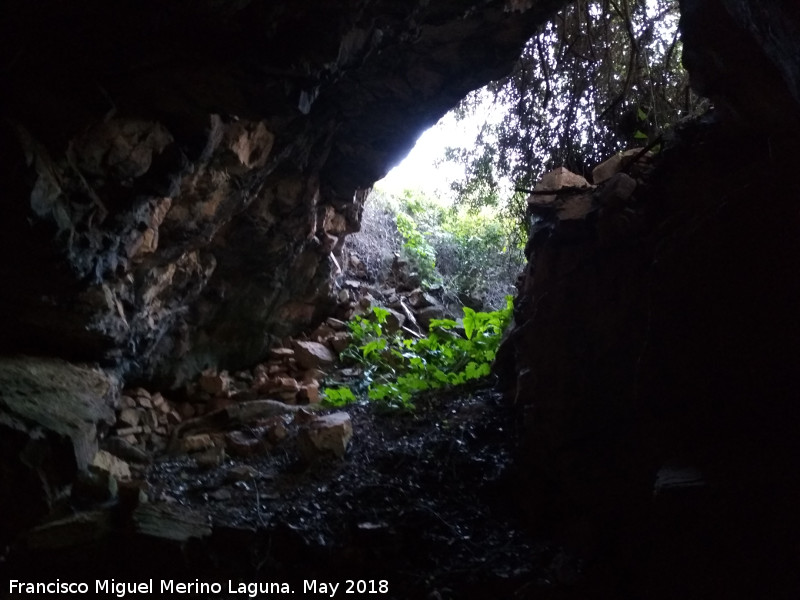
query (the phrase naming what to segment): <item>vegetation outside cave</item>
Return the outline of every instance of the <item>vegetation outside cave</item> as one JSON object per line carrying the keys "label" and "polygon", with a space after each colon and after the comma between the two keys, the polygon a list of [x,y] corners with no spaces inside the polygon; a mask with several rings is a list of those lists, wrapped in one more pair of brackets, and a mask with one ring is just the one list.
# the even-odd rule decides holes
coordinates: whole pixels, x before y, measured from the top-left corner
{"label": "vegetation outside cave", "polygon": [[[445,206],[446,200],[406,189],[401,193],[374,192],[367,203],[360,233],[350,237],[349,246],[357,265],[374,285],[389,282],[399,267],[408,270],[418,285],[437,294],[452,319],[461,318],[461,310],[501,310],[516,289],[515,284],[524,264],[524,247],[530,223],[525,198],[543,173],[560,165],[588,177],[592,167],[617,152],[633,147],[656,147],[667,127],[708,107],[691,93],[681,62],[677,1],[669,0],[577,0],[564,8],[530,40],[511,74],[466,97],[454,111],[456,118],[474,120],[493,102],[495,121],[483,123],[472,147],[446,148],[442,162],[461,164],[464,177],[451,182],[453,205]],[[374,340],[360,336],[351,354],[362,363],[381,362],[375,344],[386,354],[392,346],[378,322]],[[337,392],[329,387],[329,399],[352,399],[349,389],[340,388],[345,397],[335,398]],[[358,323],[351,325],[354,334],[364,333]],[[406,376],[389,368],[388,376]]]}
{"label": "vegetation outside cave", "polygon": [[458,203],[476,209],[492,205],[505,217],[516,221],[525,229],[526,190],[532,189],[543,173],[562,166],[589,179],[592,168],[613,154],[629,148],[656,144],[663,133],[680,120],[698,115],[710,108],[708,101],[695,95],[689,87],[689,77],[682,65],[682,46],[678,27],[679,9],[677,0],[576,0],[567,5],[529,41],[510,75],[466,96],[453,112],[459,119],[474,119],[492,105],[501,117],[485,121],[472,145],[447,147],[442,163],[459,164],[465,176],[450,183]]}
{"label": "vegetation outside cave", "polygon": [[441,205],[438,201],[407,190],[399,197],[376,192],[367,204],[360,232],[350,239],[345,283],[350,289],[359,288],[360,298],[348,325],[350,344],[340,355],[348,373],[359,373],[356,381],[331,378],[323,392],[326,403],[337,407],[363,396],[393,408],[414,409],[413,397],[424,391],[462,384],[488,376],[502,335],[511,319],[513,287],[524,261],[515,223],[491,213]]}
{"label": "vegetation outside cave", "polygon": [[361,262],[370,283],[382,284],[391,277],[392,267],[398,260],[405,264],[410,272],[419,276],[421,284],[441,297],[453,316],[458,316],[463,305],[482,310],[499,310],[506,305],[506,296],[515,294],[515,282],[524,264],[523,248],[525,243],[516,222],[501,215],[488,206],[480,210],[444,205],[439,199],[428,197],[419,191],[405,190],[402,195],[394,195],[377,189],[372,192],[365,207],[360,231],[348,238],[348,252]]}

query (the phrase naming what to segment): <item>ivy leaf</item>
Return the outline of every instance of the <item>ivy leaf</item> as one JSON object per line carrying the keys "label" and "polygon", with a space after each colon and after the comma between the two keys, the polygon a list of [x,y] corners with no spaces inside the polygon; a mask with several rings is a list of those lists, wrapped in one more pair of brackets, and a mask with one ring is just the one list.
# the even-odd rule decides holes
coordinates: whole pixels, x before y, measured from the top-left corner
{"label": "ivy leaf", "polygon": [[445,330],[454,328],[457,324],[455,320],[449,319],[431,319],[429,327],[431,329],[438,328],[445,329]]}
{"label": "ivy leaf", "polygon": [[389,310],[378,306],[374,306],[372,310],[376,317],[378,324],[384,324],[390,314]]}
{"label": "ivy leaf", "polygon": [[324,400],[324,404],[335,407],[339,407],[356,401],[356,397],[348,387],[339,387],[337,388],[326,388],[323,390]]}
{"label": "ivy leaf", "polygon": [[466,377],[465,373],[461,372],[462,373],[452,373],[449,378],[451,385],[459,385],[465,383],[469,377]]}
{"label": "ivy leaf", "polygon": [[463,320],[463,324],[466,336],[468,340],[471,339],[477,325],[476,320],[476,312],[472,309],[465,306],[463,309],[464,315]]}
{"label": "ivy leaf", "polygon": [[470,380],[471,379],[475,379],[479,377],[479,366],[476,362],[472,361],[467,364],[465,371],[466,379]]}
{"label": "ivy leaf", "polygon": [[641,121],[647,121],[648,115],[641,109],[643,108],[638,108],[637,112],[638,120]]}
{"label": "ivy leaf", "polygon": [[[370,400],[378,401],[390,408],[409,410],[414,408],[412,397],[420,391],[461,384],[488,375],[503,331],[510,321],[513,307],[512,299],[508,298],[506,308],[500,311],[485,313],[465,307],[463,320],[464,336],[453,330],[457,322],[447,319],[437,321],[438,331],[433,331],[425,338],[405,339],[398,334],[386,335],[379,323],[358,317],[349,324],[354,340],[341,356],[362,366],[362,377],[357,389],[365,391]],[[329,388],[324,391],[326,405],[339,406],[357,400],[350,388]],[[375,319],[383,319],[385,309],[375,311]],[[363,332],[363,337],[356,343],[356,332]]]}
{"label": "ivy leaf", "polygon": [[437,369],[433,372],[433,376],[436,381],[446,384],[449,383],[449,379],[447,375],[442,371],[439,369]]}
{"label": "ivy leaf", "polygon": [[362,347],[362,353],[365,359],[371,354],[378,351],[382,350],[386,348],[387,342],[385,338],[379,338],[368,343]]}
{"label": "ivy leaf", "polygon": [[371,386],[369,390],[368,395],[371,400],[381,400],[385,399],[388,394],[392,391],[392,386],[386,384],[382,384],[384,385]]}

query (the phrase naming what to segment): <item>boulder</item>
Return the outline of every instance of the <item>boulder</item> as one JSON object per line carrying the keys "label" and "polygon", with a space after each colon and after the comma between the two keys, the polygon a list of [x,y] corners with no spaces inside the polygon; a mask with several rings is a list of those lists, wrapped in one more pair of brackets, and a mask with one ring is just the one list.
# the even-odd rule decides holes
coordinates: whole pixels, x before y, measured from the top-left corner
{"label": "boulder", "polygon": [[290,348],[277,347],[270,349],[269,354],[270,358],[276,360],[287,360],[294,357],[294,350]]}
{"label": "boulder", "polygon": [[226,475],[226,480],[235,482],[240,481],[247,481],[255,479],[261,476],[261,475],[257,469],[251,466],[243,464],[231,466]]}
{"label": "boulder", "polygon": [[592,179],[595,185],[598,185],[608,180],[622,168],[622,153],[617,153],[604,161],[595,167],[592,172]]}
{"label": "boulder", "polygon": [[294,341],[293,344],[297,361],[300,366],[305,369],[313,369],[330,366],[335,363],[336,358],[332,351],[322,344],[318,342],[310,341]]}
{"label": "boulder", "polygon": [[285,423],[282,417],[277,416],[269,419],[265,422],[267,440],[273,444],[277,444],[286,439],[289,433]]}
{"label": "boulder", "polygon": [[103,449],[125,461],[132,462],[145,463],[150,460],[150,456],[137,446],[118,436],[110,436],[103,441]]}
{"label": "boulder", "polygon": [[136,400],[132,396],[126,395],[122,395],[120,398],[119,405],[123,408],[135,408],[137,405]]}
{"label": "boulder", "polygon": [[387,310],[389,314],[387,315],[384,327],[387,333],[394,333],[400,330],[406,322],[406,316],[394,308],[384,307],[384,310]]}
{"label": "boulder", "polygon": [[142,413],[138,410],[133,408],[124,408],[119,414],[117,420],[117,425],[124,428],[127,427],[135,427],[139,425]]}
{"label": "boulder", "polygon": [[198,384],[201,390],[212,396],[224,396],[228,394],[231,382],[226,372],[222,372],[220,373],[212,373],[202,374],[198,380]]}
{"label": "boulder", "polygon": [[626,205],[636,189],[637,185],[636,180],[624,173],[617,173],[608,180],[598,195],[598,202],[603,206],[612,209],[618,209],[622,208]]}
{"label": "boulder", "polygon": [[314,382],[307,383],[301,386],[298,395],[298,400],[311,404],[316,404],[320,402],[320,395],[319,382],[313,381]]}
{"label": "boulder", "polygon": [[574,189],[586,188],[591,187],[585,178],[570,171],[563,167],[559,167],[544,174],[538,184],[534,187],[535,194],[531,194],[527,200],[528,204],[548,205],[557,199],[557,195],[553,194],[551,195],[545,193],[549,191],[557,191],[565,188]]}
{"label": "boulder", "polygon": [[198,511],[191,510],[177,504],[164,504],[144,503],[137,507],[132,516],[135,531],[146,536],[180,542],[185,542],[194,538],[202,538],[211,535],[212,529],[206,514]]}
{"label": "boulder", "polygon": [[249,431],[236,430],[227,433],[225,436],[225,446],[228,453],[233,456],[245,457],[250,456],[264,452],[269,449],[269,445],[264,441],[253,435]]}
{"label": "boulder", "polygon": [[335,352],[340,353],[348,347],[350,343],[350,334],[344,331],[340,331],[335,334],[329,341],[330,344]]}
{"label": "boulder", "polygon": [[0,526],[0,543],[48,514],[54,507],[53,503],[72,482],[78,472],[87,468],[98,451],[98,433],[113,424],[115,419],[112,403],[118,393],[118,385],[114,378],[96,369],[74,365],[60,360],[28,357],[5,357],[0,360],[0,437],[3,441],[0,451],[0,512],[3,516]]}
{"label": "boulder", "polygon": [[341,331],[345,330],[347,325],[343,320],[337,319],[333,317],[329,317],[326,321],[326,324],[335,331]]}
{"label": "boulder", "polygon": [[313,340],[321,343],[325,343],[335,332],[335,330],[325,323],[323,323],[316,328],[309,336]]}
{"label": "boulder", "polygon": [[445,317],[445,310],[443,306],[436,304],[417,311],[417,319],[420,325],[426,330],[429,328],[431,320],[437,319],[441,319]]}
{"label": "boulder", "polygon": [[90,466],[90,470],[97,472],[104,472],[118,480],[126,480],[131,478],[130,466],[126,462],[107,451],[103,450],[99,450],[96,454]]}
{"label": "boulder", "polygon": [[119,487],[119,481],[105,471],[83,471],[78,473],[72,485],[70,496],[70,503],[77,509],[86,509],[112,500],[118,497]]}
{"label": "boulder", "polygon": [[[598,185],[610,179],[624,168],[626,168],[629,164],[642,150],[641,148],[634,148],[618,153],[609,158],[595,167],[592,172],[592,179],[594,184]],[[648,160],[652,157],[652,153],[648,152],[642,156],[640,160]]]}
{"label": "boulder", "polygon": [[592,194],[588,194],[577,195],[566,197],[557,211],[557,218],[561,221],[579,221],[585,219],[588,214],[593,210],[593,203]]}
{"label": "boulder", "polygon": [[57,520],[48,522],[26,533],[24,537],[25,546],[32,550],[54,550],[72,547],[80,547],[95,544],[114,533],[114,515],[109,508],[79,512]]}
{"label": "boulder", "polygon": [[298,436],[299,449],[306,460],[312,460],[318,456],[331,453],[340,458],[344,456],[353,432],[350,416],[343,412],[337,412],[314,418],[311,422],[303,426]]}
{"label": "boulder", "polygon": [[182,441],[182,448],[184,452],[194,452],[207,450],[215,446],[214,442],[210,435],[205,433],[186,436]]}
{"label": "boulder", "polygon": [[428,294],[418,288],[409,293],[408,298],[408,302],[413,309],[420,309],[437,304],[435,297]]}

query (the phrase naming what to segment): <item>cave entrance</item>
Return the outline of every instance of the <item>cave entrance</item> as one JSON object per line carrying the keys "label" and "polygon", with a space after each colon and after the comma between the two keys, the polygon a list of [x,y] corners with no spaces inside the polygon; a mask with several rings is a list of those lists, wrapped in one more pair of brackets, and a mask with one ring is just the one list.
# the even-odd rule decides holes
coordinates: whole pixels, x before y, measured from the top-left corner
{"label": "cave entrance", "polygon": [[[373,199],[377,234],[365,230],[336,261],[347,233],[357,226],[359,206],[351,193],[384,168],[393,145],[371,135],[388,116],[411,125],[423,121],[416,92],[396,104],[374,100],[395,90],[397,81],[378,78],[400,59],[402,77],[439,99],[451,74],[464,91],[499,70],[496,57],[521,44],[532,17],[504,21],[507,6],[485,2],[464,14],[458,3],[421,3],[410,12],[376,15],[369,31],[339,5],[297,13],[275,3],[214,2],[154,11],[144,2],[129,21],[112,12],[63,7],[47,20],[16,2],[21,27],[10,36],[3,68],[10,128],[1,142],[11,166],[5,197],[22,199],[2,226],[9,257],[25,255],[24,265],[6,264],[8,311],[3,326],[43,356],[22,364],[5,359],[2,374],[26,398],[49,399],[30,408],[38,420],[4,419],[3,425],[25,430],[23,437],[3,436],[4,457],[23,464],[24,482],[4,468],[4,505],[22,504],[16,494],[41,498],[46,517],[7,528],[20,538],[1,558],[17,577],[146,582],[161,576],[202,598],[199,581],[233,594],[325,593],[339,588],[403,598],[530,597],[556,583],[566,588],[580,578],[581,563],[550,543],[525,535],[520,515],[519,473],[512,467],[519,417],[485,378],[511,311],[497,282],[512,287],[520,262],[491,263],[486,247],[508,257],[524,246],[530,224],[527,197],[542,173],[560,165],[588,177],[593,165],[631,144],[654,144],[666,123],[697,108],[679,65],[680,45],[675,29],[676,3],[623,1],[570,3],[528,43],[514,73],[488,90],[511,108],[464,151],[449,152],[463,167],[455,187],[465,212],[448,221],[447,212],[409,193],[398,211]],[[86,470],[50,460],[69,439]],[[53,357],[68,358],[95,361],[101,368],[67,365]],[[363,94],[360,85],[375,78],[379,94]],[[314,36],[296,36],[295,28],[308,20]],[[454,45],[439,54],[438,31]],[[353,363],[336,367],[337,355],[349,353]],[[482,35],[502,23],[490,45]],[[79,48],[61,58],[53,47]],[[279,582],[276,590],[259,587],[264,580]],[[173,377],[159,391],[150,382]],[[2,385],[4,405],[13,386]]]}
{"label": "cave entrance", "polygon": [[[446,314],[445,287],[435,279],[488,272],[486,255],[463,253],[479,245],[475,222],[450,224],[450,235],[466,230],[465,242],[451,251],[456,265],[468,273],[435,271],[445,253],[430,242],[439,233],[424,220],[440,225],[445,218],[412,191],[406,194],[404,181],[399,208],[375,196],[369,200],[361,233],[352,236],[339,266],[339,301],[348,311],[309,336],[327,340],[346,330],[352,343],[341,350],[353,360],[320,390],[330,404],[350,407],[319,420],[306,408],[291,409],[291,417],[270,415],[259,430],[237,426],[226,434],[225,446],[242,453],[233,469],[213,446],[164,465],[155,486],[167,495],[179,493],[183,503],[194,509],[207,504],[218,505],[223,523],[234,528],[244,524],[275,537],[290,557],[327,552],[332,548],[371,567],[392,557],[392,568],[435,572],[453,585],[478,565],[495,564],[480,586],[512,573],[558,578],[564,584],[581,571],[579,562],[522,534],[511,498],[515,419],[492,388],[475,383],[432,394],[425,378],[445,377],[441,383],[466,383],[486,373],[470,351],[494,351],[480,335],[502,333],[502,320],[483,301],[454,286],[461,315]],[[696,109],[686,91],[685,74],[676,66],[680,56],[674,3],[648,2],[638,6],[606,5],[588,2],[570,5],[528,45],[517,72],[502,84],[518,101],[508,103],[512,117],[480,126],[478,142],[471,151],[448,153],[463,163],[455,188],[470,217],[478,219],[482,208],[499,206],[502,182],[509,188],[505,211],[522,208],[524,233],[530,220],[526,198],[545,169],[564,165],[591,178],[591,167],[630,145],[651,145],[667,122]],[[251,377],[277,375],[282,363],[328,361],[313,339],[292,344]],[[456,370],[429,369],[433,355],[467,349],[462,365],[465,381],[447,381]],[[265,440],[284,451],[260,456],[256,447]],[[319,450],[345,456],[345,464],[317,456]],[[376,418],[382,402],[400,411]],[[397,366],[407,359],[412,369],[401,375]],[[379,403],[350,403],[365,395]],[[417,556],[405,556],[412,538]],[[337,561],[328,559],[325,568],[337,569]],[[238,416],[231,410],[224,415],[234,421]],[[497,225],[497,212],[486,220]],[[521,96],[535,89],[535,99]],[[657,63],[665,69],[654,75]]]}

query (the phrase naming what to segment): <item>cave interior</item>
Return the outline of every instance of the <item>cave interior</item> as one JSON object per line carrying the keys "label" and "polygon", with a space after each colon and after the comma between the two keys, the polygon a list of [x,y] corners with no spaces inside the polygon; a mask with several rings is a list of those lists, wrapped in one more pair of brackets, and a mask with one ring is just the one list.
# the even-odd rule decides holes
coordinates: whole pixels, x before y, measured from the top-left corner
{"label": "cave interior", "polygon": [[[684,60],[695,90],[714,104],[708,115],[675,125],[631,203],[621,206],[609,185],[594,195],[590,215],[545,218],[531,233],[511,330],[497,359],[497,384],[457,391],[410,418],[382,421],[365,407],[353,408],[354,442],[347,456],[297,474],[304,494],[283,493],[276,519],[251,514],[247,526],[206,524],[150,499],[141,485],[121,485],[113,499],[68,506],[114,419],[124,389],[139,386],[169,394],[210,368],[235,370],[258,364],[284,338],[312,330],[336,310],[336,258],[358,227],[369,188],[409,151],[418,136],[469,92],[507,73],[526,41],[564,2],[560,0],[364,0],[357,2],[231,0],[86,2],[6,0],[0,22],[0,165],[0,248],[0,568],[6,580],[144,581],[149,577],[243,581],[388,580],[396,598],[797,598],[800,591],[800,458],[797,378],[800,362],[800,183],[790,176],[800,159],[800,6],[791,0],[680,0]],[[178,460],[161,465],[161,483],[183,487],[192,468]],[[475,540],[432,506],[459,504]],[[169,512],[185,532],[167,539],[156,531]],[[303,529],[301,506],[322,504]],[[504,473],[489,482],[478,464]],[[450,532],[433,543],[424,532]],[[452,431],[437,425],[452,412]]]}

